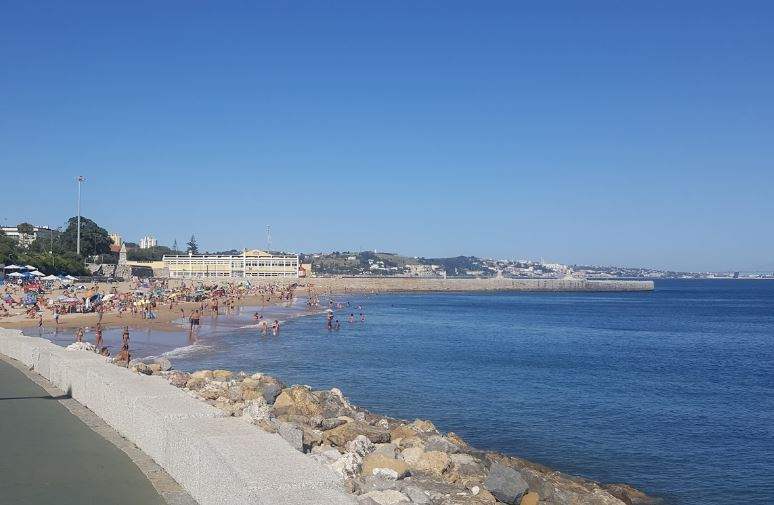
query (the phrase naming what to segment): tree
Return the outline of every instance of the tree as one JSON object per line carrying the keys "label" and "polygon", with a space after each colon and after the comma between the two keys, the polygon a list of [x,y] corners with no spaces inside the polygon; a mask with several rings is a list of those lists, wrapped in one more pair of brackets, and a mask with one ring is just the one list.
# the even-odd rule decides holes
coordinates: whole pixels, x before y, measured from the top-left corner
{"label": "tree", "polygon": [[29,223],[25,222],[17,225],[17,230],[19,234],[26,235],[32,235],[34,232],[34,226]]}
{"label": "tree", "polygon": [[188,252],[192,254],[198,254],[199,250],[198,251],[198,246],[194,235],[192,235],[188,243],[187,244],[187,248],[186,252]]}
{"label": "tree", "polygon": [[[112,242],[107,231],[99,226],[93,221],[85,217],[81,217],[81,255],[85,257],[95,255],[110,253],[110,246]],[[70,251],[76,251],[77,233],[77,217],[73,217],[68,220],[68,226],[61,236],[61,242],[64,249]]]}

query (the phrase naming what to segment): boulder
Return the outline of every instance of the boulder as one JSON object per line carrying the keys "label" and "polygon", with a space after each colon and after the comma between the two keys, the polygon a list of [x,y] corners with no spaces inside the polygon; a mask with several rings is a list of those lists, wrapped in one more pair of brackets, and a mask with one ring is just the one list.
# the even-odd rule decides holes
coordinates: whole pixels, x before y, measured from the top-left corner
{"label": "boulder", "polygon": [[377,491],[373,491],[363,495],[358,498],[359,503],[363,504],[361,500],[371,499],[371,500],[379,505],[393,505],[403,503],[410,503],[410,499],[405,495],[399,491],[389,489],[391,490]]}
{"label": "boulder", "polygon": [[420,457],[425,453],[424,449],[420,447],[414,447],[405,449],[401,453],[403,460],[407,462],[411,466],[415,465],[419,461]]}
{"label": "boulder", "polygon": [[243,385],[242,388],[242,399],[245,401],[249,401],[257,399],[264,399],[262,390],[258,388],[247,387]]}
{"label": "boulder", "polygon": [[179,388],[184,388],[187,384],[190,379],[190,375],[184,372],[173,372],[167,376],[167,380],[173,385]]}
{"label": "boulder", "polygon": [[381,454],[385,456],[393,459],[397,459],[399,454],[397,446],[393,443],[381,443],[375,445],[375,452]]}
{"label": "boulder", "polygon": [[276,398],[274,402],[274,411],[276,416],[285,415],[299,415],[307,417],[312,417],[317,415],[321,415],[322,407],[318,399],[308,388],[301,386],[292,386],[294,387],[284,389]]}
{"label": "boulder", "polygon": [[263,385],[262,390],[262,394],[267,403],[274,404],[276,399],[280,394],[282,390],[282,384],[272,382]]}
{"label": "boulder", "polygon": [[227,392],[229,400],[237,402],[243,400],[243,394],[242,387],[238,384],[234,384],[228,387]]}
{"label": "boulder", "polygon": [[298,425],[281,421],[277,423],[277,431],[279,435],[289,443],[292,447],[301,452],[303,452],[303,440],[304,432]]}
{"label": "boulder", "polygon": [[391,439],[395,440],[413,437],[417,436],[417,431],[410,426],[405,424],[399,426],[390,430]]}
{"label": "boulder", "polygon": [[494,461],[491,465],[489,473],[483,485],[489,491],[501,502],[511,505],[517,505],[522,496],[527,492],[528,488],[527,483],[519,472],[513,469]]}
{"label": "boulder", "polygon": [[540,496],[534,492],[529,492],[521,498],[520,505],[538,505]]}
{"label": "boulder", "polygon": [[451,460],[448,454],[438,451],[429,451],[427,452],[423,452],[416,462],[410,466],[411,470],[434,477],[440,477],[451,467]]}
{"label": "boulder", "polygon": [[431,421],[427,420],[416,419],[416,420],[412,422],[409,426],[410,426],[420,433],[439,433],[435,426]]}
{"label": "boulder", "polygon": [[429,494],[420,488],[416,486],[406,486],[402,491],[409,497],[412,503],[420,505],[430,505],[430,499]]}
{"label": "boulder", "polygon": [[228,380],[232,378],[233,374],[233,372],[226,370],[214,370],[212,373],[213,378],[219,380]]}
{"label": "boulder", "polygon": [[193,378],[200,379],[212,379],[213,377],[213,372],[210,370],[199,370],[201,371],[196,371],[191,373],[191,377]]}
{"label": "boulder", "polygon": [[362,435],[358,435],[356,438],[346,444],[346,448],[348,452],[352,452],[356,453],[362,457],[364,457],[375,451],[376,447],[366,436]]}
{"label": "boulder", "polygon": [[161,372],[161,365],[157,363],[151,363],[146,365],[149,371],[150,369],[151,373],[157,373]]}
{"label": "boulder", "polygon": [[161,371],[167,371],[171,370],[172,366],[172,364],[170,360],[164,357],[159,357],[154,359],[154,363],[159,365]]}
{"label": "boulder", "polygon": [[362,473],[365,475],[376,475],[376,469],[388,469],[394,471],[396,475],[395,479],[406,477],[409,473],[409,465],[404,461],[387,457],[381,454],[373,453],[365,457],[362,464]]}
{"label": "boulder", "polygon": [[426,451],[437,451],[449,453],[455,453],[459,452],[459,447],[451,442],[446,438],[440,435],[432,435],[427,439],[426,444]]}
{"label": "boulder", "polygon": [[391,441],[389,432],[379,428],[374,427],[362,421],[353,420],[330,430],[324,431],[324,440],[335,446],[343,447],[358,436],[363,435],[369,439],[372,443],[383,443]]}
{"label": "boulder", "polygon": [[207,379],[200,377],[194,377],[192,373],[185,386],[188,389],[192,391],[197,391],[203,388],[207,383]]}
{"label": "boulder", "polygon": [[337,418],[325,418],[320,420],[318,425],[321,430],[325,431],[333,429],[346,423],[347,422],[345,419]]}
{"label": "boulder", "polygon": [[223,387],[216,383],[210,382],[198,391],[198,394],[203,398],[209,400],[215,400],[222,397],[226,399],[228,394],[227,390]]}
{"label": "boulder", "polygon": [[271,416],[271,407],[267,405],[263,398],[259,398],[247,402],[242,414],[245,419],[253,424],[258,424],[259,421],[264,420],[269,420]]}
{"label": "boulder", "polygon": [[362,463],[362,457],[354,453],[349,452],[345,453],[337,460],[330,465],[333,469],[346,478],[352,478],[360,474]]}
{"label": "boulder", "polygon": [[66,349],[71,351],[80,350],[94,352],[96,351],[96,347],[92,344],[88,342],[74,342],[66,347]]}

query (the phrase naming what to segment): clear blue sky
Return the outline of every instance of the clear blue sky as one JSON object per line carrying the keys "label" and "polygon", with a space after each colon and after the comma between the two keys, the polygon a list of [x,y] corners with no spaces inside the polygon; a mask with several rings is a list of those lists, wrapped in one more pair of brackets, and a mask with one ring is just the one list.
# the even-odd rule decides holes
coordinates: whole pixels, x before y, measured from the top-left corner
{"label": "clear blue sky", "polygon": [[264,247],[266,223],[272,225],[275,247],[296,251],[376,249],[426,256],[473,254],[482,256],[702,270],[774,268],[774,4],[770,2],[469,2],[5,2],[0,15],[0,169],[3,181],[0,221],[60,225],[75,212],[75,175],[85,174],[83,214],[132,241],[149,232],[167,246],[196,234],[202,249]]}

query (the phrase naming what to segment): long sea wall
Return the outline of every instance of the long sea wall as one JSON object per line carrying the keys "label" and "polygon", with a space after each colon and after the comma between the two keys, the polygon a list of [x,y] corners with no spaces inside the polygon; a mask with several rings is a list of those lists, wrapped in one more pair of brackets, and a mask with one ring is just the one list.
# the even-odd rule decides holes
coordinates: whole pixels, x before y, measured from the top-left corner
{"label": "long sea wall", "polygon": [[88,408],[157,462],[201,505],[305,505],[312,504],[355,505],[355,498],[345,492],[339,475],[294,449],[278,435],[265,432],[233,417],[224,417],[223,411],[202,402],[170,384],[160,376],[141,375],[109,363],[106,359],[92,352],[67,350],[45,339],[23,336],[19,330],[0,329],[0,354],[16,359],[48,380]]}
{"label": "long sea wall", "polygon": [[299,281],[303,285],[312,285],[316,287],[337,291],[344,290],[360,292],[411,291],[421,292],[450,291],[489,291],[578,292],[613,292],[636,291],[653,291],[654,281],[620,280],[553,279],[515,279],[501,278],[479,279],[446,279],[398,277],[313,277]]}

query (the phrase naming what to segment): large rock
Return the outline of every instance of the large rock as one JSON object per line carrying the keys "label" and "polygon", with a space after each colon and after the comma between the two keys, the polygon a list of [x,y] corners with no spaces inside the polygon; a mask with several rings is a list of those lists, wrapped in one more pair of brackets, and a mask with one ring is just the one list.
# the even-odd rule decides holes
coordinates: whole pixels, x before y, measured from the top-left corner
{"label": "large rock", "polygon": [[354,453],[349,452],[345,453],[337,460],[330,465],[333,469],[346,478],[353,478],[360,474],[362,463],[362,457]]}
{"label": "large rock", "polygon": [[353,452],[358,454],[362,457],[364,457],[375,451],[376,447],[366,436],[362,435],[358,435],[355,439],[351,441],[346,444],[346,448],[348,452]]}
{"label": "large rock", "polygon": [[221,380],[225,381],[231,379],[233,375],[233,372],[226,370],[214,370],[212,373],[214,379]]}
{"label": "large rock", "polygon": [[277,425],[277,430],[280,436],[288,442],[292,447],[301,452],[303,452],[303,441],[304,431],[297,425],[292,423],[278,422]]}
{"label": "large rock", "polygon": [[534,492],[529,492],[521,498],[520,505],[538,505],[540,496]]}
{"label": "large rock", "polygon": [[449,453],[455,453],[459,452],[459,447],[455,444],[449,441],[447,438],[440,435],[432,435],[427,439],[426,444],[426,451],[437,451]]}
{"label": "large rock", "polygon": [[401,452],[402,459],[407,462],[411,466],[415,465],[419,460],[425,451],[422,447],[413,447],[405,449]]}
{"label": "large rock", "polygon": [[520,499],[528,491],[528,485],[522,476],[520,472],[493,461],[488,475],[484,483],[484,487],[489,491],[501,502],[511,505],[518,505]]}
{"label": "large rock", "polygon": [[173,372],[167,376],[167,380],[173,385],[179,388],[184,388],[187,384],[190,379],[190,375],[184,372]]}
{"label": "large rock", "polygon": [[192,373],[191,376],[187,382],[185,386],[188,390],[197,391],[203,388],[207,383],[207,379],[200,377],[194,377]]}
{"label": "large rock", "polygon": [[353,420],[335,428],[324,432],[324,440],[335,446],[341,447],[345,447],[347,443],[353,440],[359,435],[363,435],[369,439],[372,443],[384,443],[390,441],[390,434],[385,430],[374,427],[362,421]]}
{"label": "large rock", "polygon": [[154,363],[159,365],[161,371],[167,371],[171,370],[172,366],[172,364],[170,360],[164,357],[159,357],[154,359]]}
{"label": "large rock", "polygon": [[210,370],[199,370],[201,371],[196,371],[191,373],[191,377],[197,379],[212,379],[213,377],[213,372]]}
{"label": "large rock", "polygon": [[387,457],[381,454],[373,453],[365,457],[362,464],[362,473],[365,475],[375,475],[375,469],[383,468],[395,471],[398,479],[405,477],[409,474],[409,465],[404,461]]}
{"label": "large rock", "polygon": [[242,414],[245,419],[253,424],[257,424],[262,420],[269,420],[271,417],[271,407],[267,405],[267,404],[263,398],[259,398],[247,402]]}
{"label": "large rock", "polygon": [[274,402],[274,411],[276,416],[287,415],[298,415],[307,417],[311,417],[321,415],[323,409],[318,398],[307,388],[302,386],[293,386],[293,387],[285,389],[277,396]]}
{"label": "large rock", "polygon": [[423,452],[416,462],[411,465],[411,470],[420,473],[436,477],[440,477],[451,467],[451,460],[448,454],[438,451],[430,451],[426,452]]}
{"label": "large rock", "polygon": [[263,385],[261,393],[268,404],[274,404],[276,399],[280,394],[282,390],[282,385],[279,383],[271,382]]}

